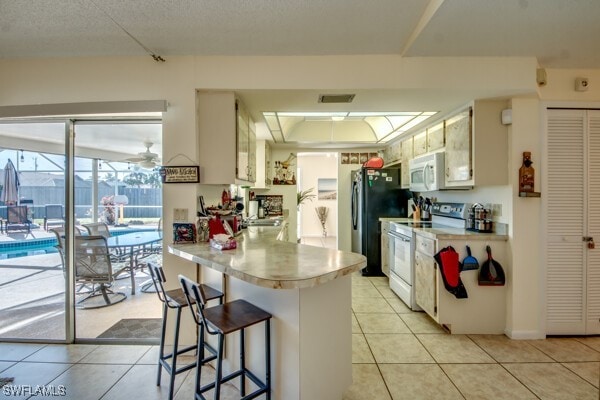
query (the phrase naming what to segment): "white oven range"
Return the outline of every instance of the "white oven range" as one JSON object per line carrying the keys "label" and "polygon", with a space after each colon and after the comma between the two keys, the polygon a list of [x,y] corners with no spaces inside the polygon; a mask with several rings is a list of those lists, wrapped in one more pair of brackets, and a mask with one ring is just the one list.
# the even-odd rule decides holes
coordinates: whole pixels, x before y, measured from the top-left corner
{"label": "white oven range", "polygon": [[388,253],[390,270],[389,282],[390,287],[411,310],[418,311],[422,310],[416,303],[413,287],[415,274],[414,259],[415,233],[413,228],[465,228],[468,211],[472,205],[468,203],[453,203],[439,202],[432,205],[432,221],[411,221],[413,220],[391,222],[388,234],[389,240],[389,249]]}

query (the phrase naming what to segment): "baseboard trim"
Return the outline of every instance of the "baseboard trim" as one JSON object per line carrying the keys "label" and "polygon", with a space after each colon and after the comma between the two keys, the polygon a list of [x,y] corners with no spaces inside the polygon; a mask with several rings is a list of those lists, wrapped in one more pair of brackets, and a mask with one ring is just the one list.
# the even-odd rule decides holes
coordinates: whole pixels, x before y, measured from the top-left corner
{"label": "baseboard trim", "polygon": [[505,335],[510,338],[516,340],[530,340],[545,339],[546,337],[544,332],[537,331],[531,330],[533,331],[505,330]]}

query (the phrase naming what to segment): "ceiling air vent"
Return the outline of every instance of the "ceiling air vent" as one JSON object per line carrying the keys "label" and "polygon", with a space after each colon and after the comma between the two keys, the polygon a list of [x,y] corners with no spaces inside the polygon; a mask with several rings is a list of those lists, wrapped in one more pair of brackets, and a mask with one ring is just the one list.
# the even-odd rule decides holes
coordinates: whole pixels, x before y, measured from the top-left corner
{"label": "ceiling air vent", "polygon": [[355,98],[355,94],[328,94],[324,95],[319,95],[319,103],[352,103],[354,96]]}

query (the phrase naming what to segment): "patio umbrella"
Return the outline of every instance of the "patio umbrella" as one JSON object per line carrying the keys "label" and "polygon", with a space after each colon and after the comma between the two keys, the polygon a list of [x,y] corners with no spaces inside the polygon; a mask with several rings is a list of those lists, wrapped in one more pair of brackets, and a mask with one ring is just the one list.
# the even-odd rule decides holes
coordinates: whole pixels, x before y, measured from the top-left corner
{"label": "patio umbrella", "polygon": [[2,195],[1,199],[5,204],[9,204],[13,205],[18,203],[18,193],[20,184],[17,172],[12,162],[9,158],[4,170],[4,177]]}

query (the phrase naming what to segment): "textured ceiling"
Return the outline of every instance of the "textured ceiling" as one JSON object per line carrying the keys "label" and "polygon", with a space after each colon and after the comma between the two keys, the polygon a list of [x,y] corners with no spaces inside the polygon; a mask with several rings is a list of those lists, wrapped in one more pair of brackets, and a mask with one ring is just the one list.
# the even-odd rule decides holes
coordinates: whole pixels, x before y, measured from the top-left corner
{"label": "textured ceiling", "polygon": [[151,52],[164,56],[177,55],[289,55],[400,54],[407,56],[536,56],[543,67],[600,67],[600,0],[373,0],[254,0],[250,1],[178,0],[0,0],[0,58],[21,57],[131,55],[145,55],[145,49],[122,30],[126,30]]}
{"label": "textured ceiling", "polygon": [[[355,55],[386,54],[410,57],[478,56],[535,57],[542,68],[600,68],[600,0],[373,0],[163,0],[0,0],[0,58],[106,56],[157,54],[165,58],[177,55]],[[344,111],[400,111],[449,110],[474,98],[496,97],[509,94],[480,87],[476,91],[410,90],[363,89],[347,91],[358,94],[354,102],[343,106]],[[260,121],[262,111],[308,111],[316,109],[315,100],[321,90],[236,90],[256,121]],[[339,105],[322,105],[324,110],[341,110]]]}

